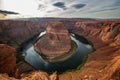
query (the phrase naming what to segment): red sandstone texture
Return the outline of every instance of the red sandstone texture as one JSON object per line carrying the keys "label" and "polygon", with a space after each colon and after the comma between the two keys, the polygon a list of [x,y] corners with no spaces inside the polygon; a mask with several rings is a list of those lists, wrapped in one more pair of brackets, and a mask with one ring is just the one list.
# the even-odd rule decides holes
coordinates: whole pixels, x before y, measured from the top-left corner
{"label": "red sandstone texture", "polygon": [[51,59],[54,58],[59,57],[67,53],[71,48],[71,42],[70,35],[67,29],[65,28],[63,23],[62,22],[54,21],[55,22],[50,22],[47,26],[46,31],[46,35],[41,38],[35,43],[34,48],[38,53],[44,55],[49,58]]}
{"label": "red sandstone texture", "polygon": [[0,73],[6,73],[10,76],[17,77],[15,78],[19,77],[18,72],[18,70],[16,64],[15,51],[15,49],[9,46],[4,44],[0,44]]}
{"label": "red sandstone texture", "polygon": [[[86,23],[87,22],[77,22],[76,25],[76,29],[73,31],[77,34],[82,35],[91,40],[96,50],[96,51],[90,54],[89,55],[87,61],[81,70],[77,72],[69,72],[65,74],[61,75],[60,75],[59,79],[62,80],[111,80],[109,79],[116,80],[120,80],[120,71],[119,62],[120,50],[119,42],[120,30],[119,32],[120,27],[118,26],[120,26],[119,22],[115,23],[116,22],[105,22],[104,24],[100,22],[92,22],[90,26],[90,22]],[[97,25],[98,23],[98,27]],[[102,26],[99,26],[100,25]]]}
{"label": "red sandstone texture", "polygon": [[[70,24],[74,26],[70,28],[74,32],[79,35],[82,35],[91,41],[92,41],[93,44],[96,50],[97,51],[95,51],[88,55],[88,57],[87,61],[80,71],[74,72],[68,72],[64,74],[62,74],[58,76],[59,80],[111,80],[120,80],[120,63],[119,59],[120,60],[119,56],[120,56],[120,20],[116,21],[112,20],[113,21],[103,20],[80,20],[75,23],[75,21],[72,23],[70,23]],[[15,25],[18,25],[17,22],[11,21],[0,21],[0,34],[2,38],[0,38],[0,42],[2,43],[4,42],[8,42],[8,44],[11,40],[17,41],[20,35],[21,37],[22,38],[18,40],[25,39],[27,39],[27,36],[31,37],[31,34],[35,34],[34,35],[38,33],[39,32],[35,32],[35,28],[32,29],[30,34],[28,33],[28,34],[23,36],[21,35],[25,28],[25,33],[30,32],[27,30],[28,26],[23,28],[24,27],[17,26]],[[47,74],[45,72],[44,76],[42,72],[42,75],[41,72],[33,72],[33,74],[27,74],[26,77],[29,80],[30,80],[30,78],[34,80],[46,80],[42,78],[41,77],[43,77]],[[3,74],[1,74],[0,77],[0,79],[7,80],[11,78]],[[10,27],[7,25],[4,24],[6,23],[13,23],[14,28]],[[69,28],[68,25],[69,27],[69,23],[68,24],[65,20],[63,21],[67,28]],[[21,27],[21,31],[20,32],[15,32],[15,26],[17,31],[18,28],[18,31]],[[70,21],[67,22],[73,22],[70,19]],[[20,25],[20,23],[22,22],[18,21]],[[11,34],[10,34],[9,30],[10,31],[11,30]],[[12,33],[12,32],[14,32],[14,36]],[[23,78],[21,79],[24,79],[24,75]],[[56,78],[55,75],[54,78]],[[30,23],[32,22],[27,22]],[[12,79],[14,80],[13,77]],[[55,79],[50,79],[53,80]],[[2,24],[2,28],[1,26]],[[42,76],[40,77],[38,76]],[[15,40],[14,39],[15,37]]]}

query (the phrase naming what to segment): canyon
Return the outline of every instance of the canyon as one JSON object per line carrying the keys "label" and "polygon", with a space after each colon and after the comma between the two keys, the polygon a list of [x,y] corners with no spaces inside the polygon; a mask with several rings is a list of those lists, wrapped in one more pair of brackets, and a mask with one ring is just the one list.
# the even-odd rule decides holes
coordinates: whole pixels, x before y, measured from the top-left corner
{"label": "canyon", "polygon": [[[10,66],[12,65],[4,65],[4,68],[9,67],[11,69],[12,73],[7,70],[3,71],[0,75],[0,78],[4,80],[10,80],[8,79],[17,80],[18,77],[15,77],[14,73],[15,74],[19,75],[21,80],[46,80],[111,80],[109,79],[115,80],[119,80],[120,78],[120,20],[102,20],[96,19],[98,20],[92,19],[42,19],[38,20],[1,20],[0,23],[0,59],[1,61],[5,61],[7,64],[11,64],[12,62],[13,66],[11,67]],[[83,36],[89,40],[93,45],[95,49],[95,51],[88,54],[88,57],[86,61],[83,66],[79,70],[75,71],[70,71],[63,74],[57,75],[57,73],[56,72],[50,75],[45,72],[34,70],[29,64],[25,64],[29,67],[30,67],[30,71],[29,69],[26,74],[25,69],[23,73],[21,70],[22,67],[16,65],[20,63],[14,63],[16,62],[15,58],[18,54],[19,53],[13,51],[17,50],[19,46],[27,40],[34,36],[39,34],[40,32],[45,30],[47,25],[49,21],[56,21],[54,20],[58,20],[64,23],[65,27],[70,31],[76,34]],[[8,44],[11,49],[4,48],[4,49],[1,47],[8,47]],[[3,65],[4,64],[0,63],[0,69],[2,68],[1,65]],[[11,56],[6,56],[7,55],[8,55],[11,54]],[[4,55],[7,58],[3,58]],[[6,52],[1,52],[4,50]],[[10,59],[8,62],[7,59]],[[16,68],[17,70],[13,70]],[[12,55],[14,54],[15,56]]]}

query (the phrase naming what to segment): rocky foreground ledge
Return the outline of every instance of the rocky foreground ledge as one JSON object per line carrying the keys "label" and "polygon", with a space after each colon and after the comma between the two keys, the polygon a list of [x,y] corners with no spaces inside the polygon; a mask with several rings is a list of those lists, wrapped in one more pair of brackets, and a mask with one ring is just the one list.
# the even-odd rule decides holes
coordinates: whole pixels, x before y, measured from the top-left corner
{"label": "rocky foreground ledge", "polygon": [[[70,26],[70,30],[71,28],[73,32],[79,35],[83,35],[84,36],[92,42],[96,50],[96,51],[90,54],[89,55],[87,61],[80,71],[74,72],[68,72],[64,74],[58,75],[58,79],[56,73],[53,74],[51,79],[47,73],[39,71],[35,71],[31,73],[23,74],[23,73],[19,76],[21,76],[21,80],[111,80],[109,79],[116,80],[120,80],[120,39],[120,21],[115,21],[99,20],[93,21],[89,20],[85,21],[80,20],[78,21],[73,21],[73,23],[71,19],[71,21],[63,21],[65,24],[71,26],[72,24],[72,29]],[[18,43],[22,42],[23,39],[28,39],[31,35],[39,33],[39,32],[36,31],[37,26],[34,24],[39,24],[36,22],[32,22],[8,21],[0,21],[0,36],[1,34],[0,42],[8,44],[9,43],[14,43],[18,44]],[[17,79],[12,77],[8,77],[7,74],[0,73],[0,79],[5,80],[17,80]],[[13,48],[9,51],[8,49],[5,53],[1,52],[3,48],[0,47],[0,57],[3,56],[5,55],[3,54],[9,54],[9,53]],[[13,73],[11,74],[14,74],[14,69],[12,68],[8,65],[0,64],[0,68],[4,65],[4,67],[9,67],[10,70],[13,70]],[[10,57],[10,56],[6,58],[0,58],[0,60],[5,61],[7,60],[4,60]],[[35,25],[35,26],[28,26],[27,27],[28,23],[34,25]],[[15,59],[13,58],[12,57],[9,61],[10,62]],[[8,73],[9,75],[9,71],[4,73]],[[23,23],[27,23],[25,24],[23,26]],[[22,37],[23,33],[25,33],[24,36],[23,35]],[[35,27],[36,26],[36,28],[33,28],[31,27]],[[4,46],[2,45],[4,44],[0,45],[0,46]],[[18,25],[21,24],[21,26]],[[11,53],[14,54],[14,52]],[[8,62],[8,61],[6,62],[7,64]],[[20,68],[21,67],[17,68],[20,69]],[[67,28],[69,28],[68,26]],[[15,62],[14,60],[13,62]],[[13,64],[12,66],[14,66]],[[21,27],[22,26],[24,27]]]}

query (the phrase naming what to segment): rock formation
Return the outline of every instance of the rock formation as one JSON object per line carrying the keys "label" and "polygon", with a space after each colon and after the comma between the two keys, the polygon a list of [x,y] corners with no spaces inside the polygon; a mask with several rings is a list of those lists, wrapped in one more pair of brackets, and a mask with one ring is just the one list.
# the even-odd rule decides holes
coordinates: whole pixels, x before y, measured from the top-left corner
{"label": "rock formation", "polygon": [[39,52],[38,53],[43,55],[50,59],[58,57],[63,55],[68,52],[71,48],[71,42],[70,35],[67,29],[65,28],[63,23],[56,21],[54,22],[50,22],[47,26],[46,31],[46,35],[42,37],[35,43],[34,47],[35,51]]}
{"label": "rock formation", "polygon": [[16,64],[15,51],[15,49],[9,46],[4,44],[0,44],[0,73],[6,73],[10,76],[13,76],[17,78],[19,77],[18,73],[19,75],[18,70]]}

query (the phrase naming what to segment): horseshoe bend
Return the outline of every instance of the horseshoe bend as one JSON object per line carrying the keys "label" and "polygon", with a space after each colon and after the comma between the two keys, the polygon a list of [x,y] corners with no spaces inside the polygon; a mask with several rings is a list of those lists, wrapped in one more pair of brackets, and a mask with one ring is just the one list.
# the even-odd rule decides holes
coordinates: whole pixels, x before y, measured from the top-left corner
{"label": "horseshoe bend", "polygon": [[45,55],[49,58],[53,58],[58,57],[65,54],[66,53],[71,49],[71,42],[70,35],[66,28],[65,28],[63,23],[61,22],[53,21],[55,22],[50,22],[47,26],[46,31],[46,35],[44,36],[35,43],[34,48],[39,54],[42,53],[40,54]]}
{"label": "horseshoe bend", "polygon": [[[42,80],[97,80],[95,79],[102,80],[108,80],[112,79],[115,80],[119,80],[120,78],[120,24],[120,20],[118,19],[114,20],[102,19],[84,19],[80,18],[80,19],[76,18],[70,19],[66,18],[66,19],[61,18],[59,20],[55,18],[48,19],[46,18],[47,19],[29,20],[0,20],[0,79],[7,80],[11,79],[12,80],[35,80],[33,79]],[[75,54],[70,55],[68,58],[61,61],[54,62],[44,61],[44,58],[42,60],[40,55],[47,57],[51,59],[57,58],[64,55],[68,52],[71,52],[71,48],[72,50],[73,48],[72,53],[75,53]],[[59,74],[53,70],[55,72],[47,72],[48,69],[54,69],[54,67],[50,65],[59,65],[61,70],[65,67],[63,66],[65,65],[70,67],[70,71],[63,72],[65,73],[63,74]],[[73,70],[71,66],[76,66],[72,64],[77,64],[78,63],[73,60],[77,60],[77,56],[79,59],[82,55],[83,59],[77,62],[82,62],[78,67]],[[35,60],[32,65],[26,61],[25,56],[29,55],[29,52],[33,54],[33,49],[35,53],[36,51],[36,55],[30,54],[32,55],[27,58],[28,59],[32,60],[30,61]],[[80,52],[83,50],[83,52],[88,50],[91,45],[95,50],[93,52],[93,50],[88,53],[83,58],[83,53]],[[39,65],[35,65],[38,67],[34,67],[34,64],[39,60],[43,61]],[[44,31],[46,31],[46,33],[41,36],[38,36]],[[23,54],[25,49],[28,54]],[[36,69],[41,66],[43,66],[40,70]],[[76,56],[72,59],[71,56]],[[69,63],[69,64],[66,63],[67,59]],[[66,64],[61,65],[62,63],[63,62]],[[82,47],[82,44],[84,44],[84,47]],[[30,45],[26,47],[23,47],[27,45]],[[76,46],[75,49],[73,49],[75,45]],[[31,51],[27,51],[28,48]],[[76,55],[77,49],[78,51],[77,55]],[[35,59],[34,56],[38,56]],[[79,51],[78,49],[79,47],[80,49]],[[72,63],[70,62],[73,61]]]}

